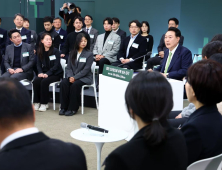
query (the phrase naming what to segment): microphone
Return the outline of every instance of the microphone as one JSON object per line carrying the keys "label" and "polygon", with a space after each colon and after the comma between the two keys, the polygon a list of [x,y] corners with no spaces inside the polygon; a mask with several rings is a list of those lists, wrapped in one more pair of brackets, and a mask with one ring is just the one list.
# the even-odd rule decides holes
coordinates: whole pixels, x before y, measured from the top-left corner
{"label": "microphone", "polygon": [[104,133],[108,133],[108,130],[106,130],[102,128],[97,127],[90,125],[89,125],[86,123],[82,122],[80,125],[81,128],[86,128],[100,132]]}
{"label": "microphone", "polygon": [[127,63],[121,64],[117,66],[117,67],[130,63],[135,61],[141,58],[144,58],[146,56],[150,56],[152,54],[151,50],[150,52],[146,52],[148,53],[144,55],[134,59],[134,60]]}

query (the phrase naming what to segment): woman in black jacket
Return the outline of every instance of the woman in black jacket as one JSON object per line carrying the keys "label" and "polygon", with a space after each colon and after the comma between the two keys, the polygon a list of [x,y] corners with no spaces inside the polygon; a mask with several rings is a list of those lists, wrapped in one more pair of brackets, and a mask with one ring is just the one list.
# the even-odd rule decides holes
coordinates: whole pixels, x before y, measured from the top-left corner
{"label": "woman in black jacket", "polygon": [[38,76],[34,79],[33,83],[34,95],[34,104],[35,110],[44,111],[48,108],[49,92],[49,85],[54,82],[58,81],[62,78],[63,72],[60,62],[60,55],[59,50],[53,47],[51,34],[45,33],[41,35],[41,41],[39,42],[39,46],[37,50],[37,55],[38,53],[37,60],[37,64]]}
{"label": "woman in black jacket", "polygon": [[173,106],[173,99],[171,86],[167,80],[158,72],[141,72],[130,81],[125,93],[125,99],[129,114],[137,123],[140,131],[127,143],[119,147],[110,154],[105,161],[105,170],[164,170],[162,169],[171,170],[186,170],[187,164],[187,153],[185,140],[181,132],[177,129],[172,128],[167,122],[167,118]]}

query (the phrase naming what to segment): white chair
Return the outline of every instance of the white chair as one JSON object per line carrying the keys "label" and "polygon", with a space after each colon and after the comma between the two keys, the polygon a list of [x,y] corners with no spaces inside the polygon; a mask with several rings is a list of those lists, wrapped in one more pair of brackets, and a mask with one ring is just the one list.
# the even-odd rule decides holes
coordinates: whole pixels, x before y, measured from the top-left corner
{"label": "white chair", "polygon": [[[62,81],[56,81],[58,82],[54,82],[49,85],[51,88],[52,86],[53,100],[53,110],[55,110],[55,88],[56,84],[60,83]],[[65,67],[67,66],[66,61],[65,59],[60,59],[60,61],[63,71],[63,78],[65,78]],[[33,83],[32,86],[32,104],[33,102],[34,96]]]}
{"label": "white chair", "polygon": [[201,160],[193,163],[189,166],[188,165],[187,170],[220,170],[218,169],[221,163],[222,159],[222,154],[220,154],[220,155],[206,159]]}
{"label": "white chair", "polygon": [[84,112],[84,88],[87,87],[93,87],[94,91],[95,98],[97,110],[98,108],[97,94],[96,90],[95,77],[95,69],[99,67],[96,66],[96,62],[93,62],[92,66],[91,67],[91,71],[93,74],[93,83],[90,85],[83,85],[82,88],[81,97],[82,103],[81,101],[82,107],[82,115]]}

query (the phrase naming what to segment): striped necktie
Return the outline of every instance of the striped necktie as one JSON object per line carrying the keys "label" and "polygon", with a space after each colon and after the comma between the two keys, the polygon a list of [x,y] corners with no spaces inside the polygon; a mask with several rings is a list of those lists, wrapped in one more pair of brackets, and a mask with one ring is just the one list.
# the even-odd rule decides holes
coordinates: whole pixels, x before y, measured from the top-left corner
{"label": "striped necktie", "polygon": [[170,52],[168,57],[167,62],[164,73],[167,73],[168,69],[169,66],[171,61],[172,53]]}

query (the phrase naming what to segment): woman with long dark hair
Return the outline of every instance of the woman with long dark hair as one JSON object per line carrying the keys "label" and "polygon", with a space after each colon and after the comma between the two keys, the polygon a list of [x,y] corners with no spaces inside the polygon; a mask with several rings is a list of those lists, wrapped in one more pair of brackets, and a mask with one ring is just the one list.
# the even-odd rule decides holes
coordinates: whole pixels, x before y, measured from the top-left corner
{"label": "woman with long dark hair", "polygon": [[87,35],[83,33],[81,33],[77,35],[76,40],[74,47],[75,48],[71,51],[70,56],[66,70],[66,77],[60,84],[60,95],[61,109],[59,113],[59,115],[63,115],[70,116],[74,115],[78,111],[81,100],[80,99],[80,95],[82,86],[86,84],[91,84],[92,82],[93,77],[92,75],[91,68],[93,61],[93,53],[89,51],[90,47],[90,42],[87,41]]}
{"label": "woman with long dark hair", "polygon": [[39,46],[37,50],[37,55],[38,53],[37,60],[37,64],[38,76],[34,79],[33,83],[34,95],[34,104],[35,110],[44,111],[48,108],[49,94],[49,85],[54,82],[58,81],[62,78],[63,72],[60,62],[60,55],[59,50],[53,47],[51,34],[45,33],[41,35],[41,41],[39,42]]}
{"label": "woman with long dark hair", "polygon": [[186,170],[187,164],[187,154],[185,141],[181,132],[177,129],[172,128],[167,122],[168,115],[173,107],[173,99],[171,86],[167,80],[158,72],[141,72],[130,81],[125,93],[125,100],[129,115],[138,123],[139,130],[129,142],[119,147],[110,154],[105,161],[105,170],[140,170],[144,169],[161,170],[165,169],[168,170]]}

